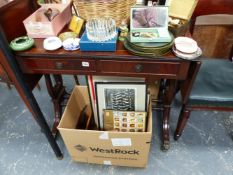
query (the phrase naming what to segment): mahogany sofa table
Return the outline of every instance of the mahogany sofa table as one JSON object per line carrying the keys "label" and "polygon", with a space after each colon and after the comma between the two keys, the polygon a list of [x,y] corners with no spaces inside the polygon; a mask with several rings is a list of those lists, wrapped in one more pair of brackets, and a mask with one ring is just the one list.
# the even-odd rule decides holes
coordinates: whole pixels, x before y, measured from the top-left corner
{"label": "mahogany sofa table", "polygon": [[181,89],[183,99],[183,103],[185,103],[188,97],[186,97],[192,85],[192,83],[195,77],[195,72],[199,70],[200,61],[188,61],[177,58],[170,53],[165,56],[157,58],[140,57],[131,54],[126,50],[121,42],[117,43],[117,50],[114,52],[92,52],[70,51],[66,51],[61,48],[55,51],[46,51],[43,47],[43,39],[36,39],[35,47],[27,51],[17,52],[15,56],[23,73],[32,74],[45,74],[43,75],[54,74],[89,75],[117,76],[140,77],[145,77],[147,83],[160,79],[164,79],[166,83],[164,88],[162,97],[163,105],[163,141],[162,148],[166,150],[169,149],[169,123],[170,109],[178,80],[182,80]]}

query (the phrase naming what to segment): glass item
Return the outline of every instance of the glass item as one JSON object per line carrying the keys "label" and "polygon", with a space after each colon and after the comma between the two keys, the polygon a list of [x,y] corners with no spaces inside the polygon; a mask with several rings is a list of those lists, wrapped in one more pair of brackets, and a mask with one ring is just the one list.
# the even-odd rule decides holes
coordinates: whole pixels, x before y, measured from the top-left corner
{"label": "glass item", "polygon": [[100,42],[107,41],[113,39],[116,35],[116,23],[114,19],[110,18],[95,18],[97,19],[92,19],[87,22],[86,25],[86,30],[88,39],[93,41]]}

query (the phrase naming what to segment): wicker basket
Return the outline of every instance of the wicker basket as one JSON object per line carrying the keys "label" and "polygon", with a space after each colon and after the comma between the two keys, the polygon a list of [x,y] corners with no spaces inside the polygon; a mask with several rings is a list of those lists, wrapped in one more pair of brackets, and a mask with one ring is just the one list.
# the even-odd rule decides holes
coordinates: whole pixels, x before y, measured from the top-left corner
{"label": "wicker basket", "polygon": [[128,20],[130,15],[130,7],[136,4],[136,0],[73,0],[75,6],[78,11],[79,15],[86,20],[99,17],[110,17],[116,20],[116,24],[118,26],[121,24],[122,20]]}

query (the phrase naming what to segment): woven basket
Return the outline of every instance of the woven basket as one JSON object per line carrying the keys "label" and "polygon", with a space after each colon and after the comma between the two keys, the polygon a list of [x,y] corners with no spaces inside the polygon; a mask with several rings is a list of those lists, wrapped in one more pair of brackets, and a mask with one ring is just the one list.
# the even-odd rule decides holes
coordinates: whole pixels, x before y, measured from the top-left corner
{"label": "woven basket", "polygon": [[79,15],[86,20],[93,19],[91,18],[106,17],[110,17],[116,20],[116,24],[118,26],[121,24],[122,20],[128,20],[130,15],[130,7],[136,4],[136,0],[73,0],[75,6],[78,11]]}

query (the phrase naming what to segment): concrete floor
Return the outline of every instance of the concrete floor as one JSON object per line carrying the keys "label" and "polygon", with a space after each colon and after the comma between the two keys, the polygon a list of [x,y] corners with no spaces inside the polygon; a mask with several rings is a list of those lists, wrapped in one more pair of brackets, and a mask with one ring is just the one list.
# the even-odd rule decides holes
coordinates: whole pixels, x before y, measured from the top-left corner
{"label": "concrete floor", "polygon": [[[79,175],[83,174],[87,175],[91,174],[101,175],[109,174],[132,175],[145,174],[168,175],[233,175],[233,113],[221,112],[192,112],[191,117],[183,135],[178,142],[174,141],[172,137],[174,132],[179,112],[179,104],[175,101],[174,106],[171,112],[171,124],[170,128],[171,138],[171,148],[167,153],[160,150],[161,139],[160,141],[161,127],[161,114],[154,112],[154,120],[153,139],[147,168],[143,169],[137,168],[98,165],[78,163],[71,161],[63,142],[59,136],[58,141],[59,145],[65,157],[61,160],[57,160],[46,139],[33,119],[31,114],[25,106],[14,87],[9,91],[5,84],[0,84],[0,175]],[[40,82],[41,90],[36,89],[33,91],[49,124],[52,125],[53,107],[49,99],[43,78]],[[65,81],[68,91],[71,91],[74,83],[70,77],[65,77]]]}

